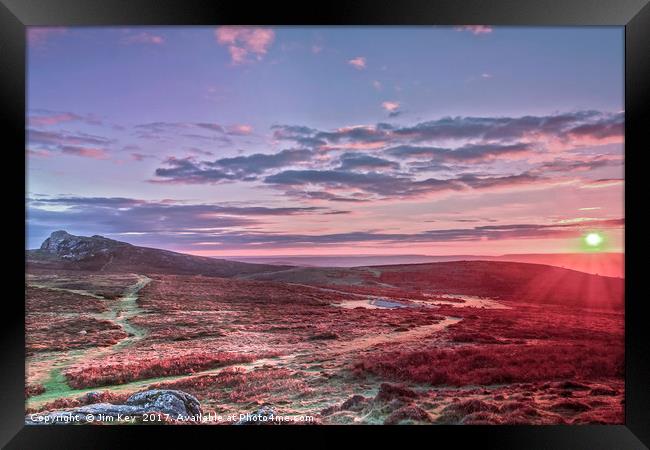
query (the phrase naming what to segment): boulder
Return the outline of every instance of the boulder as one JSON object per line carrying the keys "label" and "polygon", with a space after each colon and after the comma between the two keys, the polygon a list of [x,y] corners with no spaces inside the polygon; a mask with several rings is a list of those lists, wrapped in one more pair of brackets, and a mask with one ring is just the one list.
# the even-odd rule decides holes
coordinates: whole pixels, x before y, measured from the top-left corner
{"label": "boulder", "polygon": [[[143,414],[157,413],[167,414],[173,418],[180,416],[193,416],[201,414],[200,402],[193,396],[184,392],[176,390],[149,390],[134,394],[123,404],[97,403],[64,410],[60,410],[28,415],[25,420],[26,425],[38,425],[105,422],[135,422],[142,419]],[[97,393],[90,393],[88,395],[93,396]]]}
{"label": "boulder", "polygon": [[193,396],[182,391],[176,390],[150,390],[134,394],[126,400],[126,405],[142,408],[144,411],[157,411],[173,415],[197,415],[201,414],[201,406],[199,401]]}
{"label": "boulder", "polygon": [[382,383],[376,396],[374,401],[383,402],[388,402],[394,399],[410,399],[417,398],[418,394],[414,391],[410,389],[400,385],[396,385],[387,383]]}

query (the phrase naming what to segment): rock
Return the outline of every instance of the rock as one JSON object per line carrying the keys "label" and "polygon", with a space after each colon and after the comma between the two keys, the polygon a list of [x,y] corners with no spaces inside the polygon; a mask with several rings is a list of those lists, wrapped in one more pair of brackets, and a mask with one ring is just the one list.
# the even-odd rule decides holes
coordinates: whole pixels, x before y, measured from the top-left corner
{"label": "rock", "polygon": [[173,415],[196,415],[201,414],[201,406],[199,401],[193,396],[182,391],[176,390],[159,390],[155,389],[137,393],[127,399],[126,405],[139,407],[147,411],[157,411]]}
{"label": "rock", "polygon": [[[489,403],[476,399],[472,399],[457,402],[453,402],[444,408],[436,420],[438,423],[447,424],[460,424],[464,417],[477,413],[499,413],[499,407],[491,403]],[[510,407],[514,407],[517,402],[509,402]],[[471,416],[475,418],[476,420],[476,416]]]}
{"label": "rock", "polygon": [[423,409],[416,405],[410,404],[396,410],[387,417],[384,422],[385,425],[407,424],[424,423],[431,423],[432,421],[431,416]]}
{"label": "rock", "polygon": [[61,258],[73,261],[77,261],[94,256],[101,253],[105,253],[114,248],[118,247],[131,246],[130,244],[110,239],[96,235],[91,237],[75,236],[68,233],[65,231],[61,230],[52,233],[43,243],[40,248],[41,251],[47,253],[55,255]]}
{"label": "rock", "polygon": [[348,399],[344,402],[342,404],[340,409],[343,410],[356,411],[360,411],[368,404],[368,399],[361,395],[354,395]]}
{"label": "rock", "polygon": [[102,397],[100,393],[95,391],[91,391],[82,396],[79,400],[83,402],[85,404],[91,404],[100,402]]}
{"label": "rock", "polygon": [[376,396],[374,401],[387,402],[393,399],[413,398],[417,398],[418,394],[410,389],[402,386],[386,383],[382,383]]}
{"label": "rock", "polygon": [[[200,402],[193,396],[184,392],[176,390],[150,390],[137,393],[128,398],[125,404],[97,403],[74,408],[28,415],[25,420],[26,425],[54,424],[85,423],[97,422],[116,423],[120,417],[122,422],[136,422],[142,419],[143,414],[154,413],[168,414],[174,419],[179,416],[192,416],[201,414]],[[99,394],[95,392],[85,394],[91,399],[99,398]]]}
{"label": "rock", "polygon": [[308,338],[310,340],[331,340],[338,339],[339,337],[336,333],[330,332],[324,332],[317,334],[313,335]]}
{"label": "rock", "polygon": [[340,409],[338,406],[334,405],[326,407],[322,411],[321,409],[320,415],[323,416],[327,416],[335,413],[336,412],[340,411]]}

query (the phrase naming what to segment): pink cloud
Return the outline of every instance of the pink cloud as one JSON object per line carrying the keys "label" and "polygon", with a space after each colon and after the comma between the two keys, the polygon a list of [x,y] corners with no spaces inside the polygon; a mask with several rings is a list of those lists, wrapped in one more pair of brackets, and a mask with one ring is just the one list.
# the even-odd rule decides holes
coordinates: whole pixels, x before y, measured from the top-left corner
{"label": "pink cloud", "polygon": [[623,179],[601,179],[599,180],[592,180],[587,182],[579,187],[582,189],[598,189],[612,187],[617,186],[621,186],[625,183]]}
{"label": "pink cloud", "polygon": [[463,26],[454,27],[456,31],[464,31],[469,32],[475,35],[488,34],[492,32],[493,28],[489,26],[483,25],[465,25]]}
{"label": "pink cloud", "polygon": [[252,133],[253,129],[254,128],[250,125],[246,124],[237,124],[239,125],[234,125],[229,127],[228,130],[229,134],[238,135],[248,135]]}
{"label": "pink cloud", "polygon": [[78,121],[82,121],[89,124],[96,125],[101,124],[101,120],[91,115],[85,115],[83,116],[78,114],[67,112],[54,112],[38,115],[33,115],[28,118],[28,122],[30,126],[51,126],[66,122]]}
{"label": "pink cloud", "polygon": [[122,43],[129,44],[147,44],[160,45],[164,43],[165,41],[164,37],[146,32],[142,32],[137,34],[127,36],[122,39]]}
{"label": "pink cloud", "polygon": [[250,61],[249,56],[252,56],[259,60],[267,53],[275,38],[274,30],[267,28],[231,26],[218,27],[215,31],[215,38],[219,44],[227,46],[230,54],[232,63],[238,65]]}
{"label": "pink cloud", "polygon": [[80,116],[70,113],[60,113],[47,116],[33,116],[28,119],[30,125],[41,126],[49,126],[58,124],[64,122],[78,120]]}
{"label": "pink cloud", "polygon": [[358,70],[362,70],[366,68],[366,58],[364,57],[359,56],[349,60],[348,63],[349,64]]}
{"label": "pink cloud", "polygon": [[395,101],[386,101],[381,104],[382,108],[389,112],[394,112],[398,110],[400,106],[400,103]]}
{"label": "pink cloud", "polygon": [[51,37],[55,36],[59,36],[65,34],[68,30],[64,27],[28,27],[27,30],[27,41],[29,45],[40,45],[46,43]]}
{"label": "pink cloud", "polygon": [[87,147],[79,147],[67,146],[63,147],[61,151],[66,154],[74,155],[84,157],[95,159],[107,159],[108,157],[107,153],[103,149]]}

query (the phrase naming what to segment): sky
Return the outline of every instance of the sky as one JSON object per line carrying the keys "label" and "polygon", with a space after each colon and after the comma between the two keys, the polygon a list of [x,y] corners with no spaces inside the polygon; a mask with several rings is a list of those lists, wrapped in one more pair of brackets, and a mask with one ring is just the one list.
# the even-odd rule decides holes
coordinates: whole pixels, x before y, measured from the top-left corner
{"label": "sky", "polygon": [[[99,235],[136,244],[208,256],[425,254],[432,255],[623,251],[624,212],[623,208],[624,36],[622,27],[238,27],[29,28],[27,80],[27,247],[36,249],[51,232],[61,229],[80,235]],[[585,236],[595,232],[604,239],[596,248],[585,248]]]}

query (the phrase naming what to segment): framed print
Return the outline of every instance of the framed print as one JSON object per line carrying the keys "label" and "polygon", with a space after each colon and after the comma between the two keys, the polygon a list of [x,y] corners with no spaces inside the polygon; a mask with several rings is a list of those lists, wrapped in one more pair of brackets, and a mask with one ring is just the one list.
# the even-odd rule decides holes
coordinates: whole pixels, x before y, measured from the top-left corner
{"label": "framed print", "polygon": [[644,239],[640,236],[642,175],[648,97],[650,8],[645,1],[495,2],[338,2],[293,6],[290,12],[273,3],[258,7],[233,2],[1,1],[2,112],[5,121],[10,231],[6,232],[10,294],[5,299],[2,442],[8,448],[113,448],[139,439],[188,442],[187,432],[208,439],[287,441],[334,443],[358,433],[364,436],[439,439],[494,448],[643,449],[649,444],[648,342],[642,280]]}

